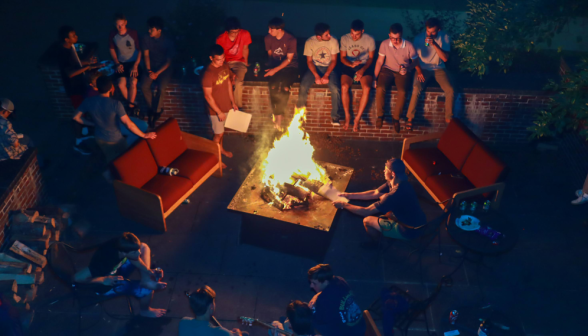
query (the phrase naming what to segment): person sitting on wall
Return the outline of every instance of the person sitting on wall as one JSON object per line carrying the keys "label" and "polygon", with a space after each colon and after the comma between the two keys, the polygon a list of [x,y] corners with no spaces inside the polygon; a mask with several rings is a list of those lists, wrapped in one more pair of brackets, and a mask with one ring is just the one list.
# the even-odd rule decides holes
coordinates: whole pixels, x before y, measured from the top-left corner
{"label": "person sitting on wall", "polygon": [[[346,209],[357,215],[364,217],[363,223],[366,231],[371,238],[369,242],[361,244],[366,248],[376,248],[381,235],[390,238],[406,240],[415,238],[421,234],[418,229],[426,225],[426,217],[420,206],[416,194],[405,173],[406,167],[402,159],[392,158],[386,162],[384,171],[386,183],[374,190],[354,193],[340,193],[340,196],[350,199],[365,200],[380,200],[367,207],[362,207],[339,201],[333,203],[338,209]],[[387,214],[384,216],[373,216],[379,213]]]}
{"label": "person sitting on wall", "polygon": [[2,148],[0,148],[0,161],[9,160],[16,160],[20,159],[25,151],[32,145],[29,137],[25,135],[16,133],[13,128],[12,123],[8,120],[14,112],[14,104],[8,98],[0,98],[0,144]]}
{"label": "person sitting on wall", "polygon": [[312,319],[313,313],[311,308],[308,303],[297,300],[294,300],[288,304],[286,311],[287,318],[284,322],[274,321],[271,325],[276,329],[268,331],[270,336],[279,336],[284,335],[277,330],[282,330],[291,333],[295,336],[317,336],[312,325]]}
{"label": "person sitting on wall", "polygon": [[[96,290],[100,296],[113,297],[124,295],[132,295],[140,299],[141,311],[141,316],[154,318],[161,317],[166,313],[166,309],[158,309],[150,307],[154,290],[163,290],[168,284],[159,281],[163,276],[163,270],[151,270],[151,251],[148,245],[142,242],[132,233],[126,232],[102,245],[94,254],[88,266],[74,275],[74,281],[78,283],[85,283],[103,285]],[[137,268],[141,273],[141,280],[128,280],[129,275]]]}

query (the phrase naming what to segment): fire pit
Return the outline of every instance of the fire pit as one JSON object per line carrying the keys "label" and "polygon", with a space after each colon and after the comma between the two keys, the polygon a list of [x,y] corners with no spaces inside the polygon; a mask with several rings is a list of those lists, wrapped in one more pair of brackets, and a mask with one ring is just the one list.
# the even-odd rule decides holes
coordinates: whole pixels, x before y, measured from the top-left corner
{"label": "fire pit", "polygon": [[253,168],[230,203],[228,209],[242,213],[242,222],[240,236],[240,242],[265,248],[321,260],[328,249],[332,234],[331,227],[338,210],[332,205],[332,201],[318,194],[321,186],[330,185],[340,191],[345,191],[353,173],[353,168],[322,162],[316,162],[311,158],[314,151],[302,126],[304,119],[304,110],[298,110],[295,115],[285,135],[274,143],[274,147],[269,151],[268,156]]}

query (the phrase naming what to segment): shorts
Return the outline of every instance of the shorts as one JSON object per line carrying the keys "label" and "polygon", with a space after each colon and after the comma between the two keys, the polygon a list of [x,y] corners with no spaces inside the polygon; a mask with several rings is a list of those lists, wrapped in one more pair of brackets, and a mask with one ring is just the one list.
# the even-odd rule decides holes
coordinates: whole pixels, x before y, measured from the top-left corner
{"label": "shorts", "polygon": [[402,230],[400,225],[397,221],[393,220],[386,216],[380,216],[378,219],[378,223],[380,227],[382,233],[384,237],[403,240],[410,240],[402,234],[401,231]]}
{"label": "shorts", "polygon": [[119,141],[115,142],[107,142],[100,139],[96,139],[97,144],[105,155],[107,163],[111,162],[126,151],[128,147],[126,140],[123,136]]}
{"label": "shorts", "polygon": [[127,280],[128,276],[135,270],[135,266],[133,265],[128,260],[118,269],[117,275],[124,276],[122,277],[126,279],[122,282],[114,286],[108,291],[102,294],[103,295],[109,297],[114,297],[122,295],[135,296],[133,297],[141,298],[151,294],[152,290],[147,288],[141,287],[139,280]]}
{"label": "shorts", "polygon": [[224,126],[225,124],[226,118],[225,121],[220,121],[217,114],[214,115],[209,115],[212,124],[212,128],[215,135],[223,134],[225,129]]}
{"label": "shorts", "polygon": [[[355,67],[356,68],[349,67],[345,65],[341,65],[341,74],[349,77],[353,79],[355,75],[355,73],[363,67],[363,65]],[[364,76],[374,76],[374,64],[373,64],[368,67],[364,73]]]}
{"label": "shorts", "polygon": [[[133,68],[135,62],[134,61],[132,62],[121,62],[121,65],[122,63],[124,69],[123,73],[118,73],[116,70],[116,65],[114,66],[115,70],[114,77],[116,79],[124,77],[127,78],[131,78],[131,71]],[[138,74],[137,79],[140,78],[142,71],[141,72],[141,67],[138,67]]]}

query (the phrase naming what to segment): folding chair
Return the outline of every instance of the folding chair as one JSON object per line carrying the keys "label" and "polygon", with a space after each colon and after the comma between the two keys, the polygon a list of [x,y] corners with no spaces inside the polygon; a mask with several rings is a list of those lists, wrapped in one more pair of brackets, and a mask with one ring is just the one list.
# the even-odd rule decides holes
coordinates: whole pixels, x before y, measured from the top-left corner
{"label": "folding chair", "polygon": [[364,319],[366,322],[366,329],[365,336],[381,336],[381,335],[369,311],[368,310],[364,310],[363,315]]}

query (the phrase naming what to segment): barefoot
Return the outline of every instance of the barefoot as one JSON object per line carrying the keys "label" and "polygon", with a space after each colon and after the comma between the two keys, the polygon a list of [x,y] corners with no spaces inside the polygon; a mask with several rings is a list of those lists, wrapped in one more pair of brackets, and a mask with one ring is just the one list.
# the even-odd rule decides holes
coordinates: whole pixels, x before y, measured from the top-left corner
{"label": "barefoot", "polygon": [[148,289],[155,290],[161,290],[166,288],[167,287],[167,283],[163,282],[158,282],[151,280],[147,280],[149,281],[142,281],[141,286]]}
{"label": "barefoot", "polygon": [[141,316],[145,317],[154,318],[158,318],[163,316],[166,314],[166,310],[164,309],[158,309],[149,307],[149,309],[145,311],[143,309],[140,313]]}
{"label": "barefoot", "polygon": [[231,152],[224,150],[220,152],[228,158],[232,158],[233,156],[233,154]]}
{"label": "barefoot", "polygon": [[350,124],[350,120],[348,119],[346,119],[345,122],[344,126],[344,130],[347,131],[349,128]]}
{"label": "barefoot", "polygon": [[360,121],[358,120],[356,120],[354,121],[353,132],[358,132],[360,128]]}
{"label": "barefoot", "polygon": [[227,165],[223,163],[222,164],[222,168],[225,169],[227,168]]}

